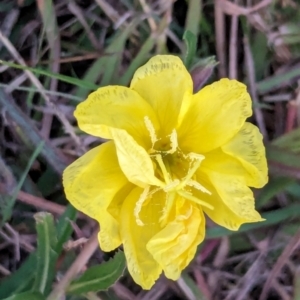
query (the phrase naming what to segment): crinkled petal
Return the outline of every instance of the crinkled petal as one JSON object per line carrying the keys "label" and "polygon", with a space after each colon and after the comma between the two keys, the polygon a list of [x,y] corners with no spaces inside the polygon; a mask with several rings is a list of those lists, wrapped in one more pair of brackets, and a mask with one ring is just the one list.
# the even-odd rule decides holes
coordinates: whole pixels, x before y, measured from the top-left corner
{"label": "crinkled petal", "polygon": [[[199,210],[197,206],[179,197],[176,200],[176,205],[182,206],[177,211],[175,215],[174,220],[170,222],[148,242],[147,247],[149,251],[162,267],[167,277],[173,280],[177,280],[179,277],[182,271],[192,259],[198,244],[204,239],[205,225],[205,221],[202,214]],[[201,228],[201,232],[199,235],[199,228]]]}
{"label": "crinkled petal", "polygon": [[142,207],[139,216],[145,226],[138,226],[136,218],[134,214],[134,210],[136,206],[136,203],[139,199],[143,191],[141,188],[135,188],[128,196],[125,200],[121,210],[121,236],[124,247],[124,251],[127,261],[129,271],[135,282],[143,287],[143,289],[150,289],[158,278],[162,271],[161,266],[155,261],[153,257],[146,248],[146,245],[151,238],[160,230],[159,220],[164,202],[164,192],[159,192],[155,193],[148,203]]}
{"label": "crinkled petal", "polygon": [[267,181],[267,165],[265,156],[265,150],[260,137],[261,136],[258,130],[255,126],[246,123],[238,134],[230,141],[221,147],[205,154],[205,158],[201,164],[201,168],[207,169],[224,175],[242,177],[244,178],[247,186],[257,187],[262,187]]}
{"label": "crinkled petal", "polygon": [[201,208],[198,208],[200,216],[199,217],[201,220],[200,226],[198,228],[198,232],[193,242],[186,251],[179,256],[173,263],[168,266],[164,267],[164,272],[167,278],[174,280],[177,280],[180,276],[181,271],[180,273],[175,272],[178,270],[182,270],[187,267],[192,260],[195,256],[197,251],[198,245],[202,242],[203,242],[205,235],[205,218],[203,212]]}
{"label": "crinkled petal", "polygon": [[219,147],[226,143],[236,135],[242,127],[245,121],[252,113],[250,96],[247,92],[245,85],[235,80],[221,79],[221,80],[205,87],[196,94],[192,96],[193,98],[189,107],[177,129],[179,144],[182,150],[186,152],[206,153]]}
{"label": "crinkled petal", "polygon": [[149,155],[143,147],[142,147],[124,130],[111,129],[111,134],[116,146],[119,163],[122,170],[130,182],[131,182],[141,187],[145,187],[148,185],[155,185],[159,186],[163,183],[155,177],[154,172],[153,164]]}
{"label": "crinkled petal", "polygon": [[149,148],[151,145],[150,136],[145,124],[144,118],[147,117],[151,120],[153,127],[158,131],[158,122],[155,113],[151,107],[137,92],[125,87],[119,86],[109,86],[100,88],[96,91],[90,94],[87,99],[78,105],[74,113],[79,125],[80,129],[92,135],[108,139],[112,139],[110,128],[125,129],[139,144]]}
{"label": "crinkled petal", "polygon": [[[268,179],[268,170],[265,152],[265,148],[262,141],[262,136],[257,127],[250,123],[246,122],[239,132],[227,143],[221,147],[223,151],[232,157],[240,162],[244,168],[248,173],[250,180],[248,180],[247,185],[259,188],[263,187],[267,183]],[[230,167],[228,170],[230,171]]]}
{"label": "crinkled petal", "polygon": [[241,225],[245,223],[249,223],[263,221],[259,213],[255,209],[255,204],[253,194],[251,190],[247,186],[244,179],[242,177],[226,175],[205,169],[202,168],[197,174],[197,181],[201,182],[211,193],[211,195],[202,193],[196,190],[193,191],[198,198],[210,204],[215,208],[212,210],[203,206],[202,209],[215,223],[234,231],[238,230]]}
{"label": "crinkled petal", "polygon": [[193,89],[193,85],[191,77],[183,63],[178,57],[170,55],[157,55],[149,60],[146,64],[138,69],[135,73],[131,83],[131,88],[139,93],[152,107],[157,114],[163,136],[171,133],[176,126],[177,121],[185,94],[192,94]]}
{"label": "crinkled petal", "polygon": [[129,184],[127,179],[122,172],[118,164],[115,147],[113,142],[107,142],[89,151],[66,168],[63,174],[63,184],[67,198],[74,207],[92,218],[96,219],[100,223],[101,229],[99,235],[99,240],[101,248],[105,251],[111,251],[120,245],[121,241],[119,231],[119,221],[111,215],[107,210],[114,201],[118,201],[117,196],[120,190],[123,190]]}

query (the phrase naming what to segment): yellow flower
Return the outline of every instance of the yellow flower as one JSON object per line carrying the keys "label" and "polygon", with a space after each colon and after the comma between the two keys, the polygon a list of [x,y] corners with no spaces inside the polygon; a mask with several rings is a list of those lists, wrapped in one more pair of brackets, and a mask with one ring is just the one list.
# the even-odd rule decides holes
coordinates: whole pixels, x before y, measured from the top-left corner
{"label": "yellow flower", "polygon": [[154,57],[136,71],[129,88],[120,86],[109,86],[101,88],[90,94],[87,100],[78,105],[75,114],[80,128],[89,134],[111,140],[86,153],[67,168],[62,176],[67,199],[77,208],[100,223],[99,242],[103,251],[111,251],[123,244],[129,271],[135,281],[145,289],[150,289],[163,270],[167,278],[177,280],[182,270],[187,266],[194,256],[198,245],[203,241],[205,234],[205,212],[215,223],[235,231],[244,223],[263,221],[259,214],[255,209],[253,194],[248,186],[259,188],[267,183],[267,167],[262,137],[257,127],[244,121],[252,114],[250,97],[244,84],[234,80],[223,79],[208,86],[193,94],[193,83],[190,75],[179,58],[168,55]]}

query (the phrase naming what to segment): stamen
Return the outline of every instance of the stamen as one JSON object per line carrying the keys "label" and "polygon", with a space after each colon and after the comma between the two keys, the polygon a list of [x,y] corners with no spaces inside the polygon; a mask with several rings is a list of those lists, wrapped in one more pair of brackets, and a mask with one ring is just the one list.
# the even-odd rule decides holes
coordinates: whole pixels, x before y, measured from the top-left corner
{"label": "stamen", "polygon": [[180,190],[176,192],[178,193],[178,194],[184,198],[185,198],[198,204],[202,206],[204,206],[208,208],[209,209],[214,210],[214,207],[210,204],[197,198],[190,193],[187,192],[183,190]]}
{"label": "stamen", "polygon": [[134,217],[135,215],[137,225],[142,226],[144,226],[144,224],[141,219],[140,220],[139,214],[142,208],[142,206],[148,197],[149,195],[150,186],[147,186],[143,191],[139,199],[136,203],[136,205],[134,209]]}
{"label": "stamen", "polygon": [[166,193],[166,203],[163,209],[163,213],[159,220],[159,223],[160,221],[162,227],[164,227],[166,225],[167,219],[168,218],[170,214],[175,200],[176,194],[175,192],[170,192],[172,193]]}
{"label": "stamen", "polygon": [[191,159],[194,160],[199,160],[201,161],[205,159],[205,155],[204,157],[203,155],[192,152],[190,152],[190,153],[186,155],[186,157]]}
{"label": "stamen", "polygon": [[175,129],[173,129],[171,135],[169,135],[170,139],[171,149],[165,152],[172,154],[175,153],[178,147],[178,144],[177,133]]}
{"label": "stamen", "polygon": [[144,119],[145,125],[150,135],[151,140],[152,144],[152,151],[154,147],[154,145],[158,140],[158,139],[156,135],[155,129],[153,125],[153,124],[148,116],[145,116]]}
{"label": "stamen", "polygon": [[180,180],[176,179],[173,181],[172,181],[168,184],[163,187],[163,189],[165,192],[169,192],[173,190],[175,190],[176,187],[180,184]]}
{"label": "stamen", "polygon": [[169,184],[171,180],[170,177],[169,173],[168,173],[166,168],[162,159],[162,156],[160,154],[156,154],[158,155],[155,155],[155,157],[160,167],[163,174],[164,179],[167,185],[168,184]]}
{"label": "stamen", "polygon": [[202,191],[200,192],[206,193],[210,195],[211,195],[211,192],[208,190],[203,186],[201,184],[194,180],[191,179],[187,181],[186,185],[196,188],[196,189]]}
{"label": "stamen", "polygon": [[192,159],[192,162],[193,166],[189,169],[187,174],[183,179],[181,182],[181,184],[176,188],[180,189],[184,188],[185,185],[187,185],[188,181],[191,180],[191,179],[200,166],[200,165],[202,161],[205,157],[202,155],[194,153],[190,153],[186,156],[191,159]]}

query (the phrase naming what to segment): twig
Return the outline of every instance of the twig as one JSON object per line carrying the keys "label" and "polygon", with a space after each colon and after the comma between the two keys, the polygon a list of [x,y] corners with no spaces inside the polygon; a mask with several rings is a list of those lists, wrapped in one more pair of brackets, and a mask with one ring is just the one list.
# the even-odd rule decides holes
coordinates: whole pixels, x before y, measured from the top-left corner
{"label": "twig", "polygon": [[89,260],[95,251],[99,246],[98,241],[98,234],[99,228],[97,228],[89,240],[86,244],[82,251],[78,256],[74,262],[65,274],[61,281],[57,284],[53,290],[47,298],[47,300],[56,300],[60,299],[64,296],[67,289],[70,283],[75,276],[79,273]]}

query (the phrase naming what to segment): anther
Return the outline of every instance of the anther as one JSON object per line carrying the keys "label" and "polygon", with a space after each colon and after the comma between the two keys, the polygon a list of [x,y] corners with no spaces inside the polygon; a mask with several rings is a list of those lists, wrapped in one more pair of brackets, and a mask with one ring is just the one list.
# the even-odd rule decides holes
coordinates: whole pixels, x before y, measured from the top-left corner
{"label": "anther", "polygon": [[152,149],[150,150],[154,150],[154,146],[155,144],[158,140],[157,136],[156,135],[155,129],[153,125],[153,124],[148,116],[145,116],[144,119],[145,125],[150,135],[151,142],[152,144]]}

